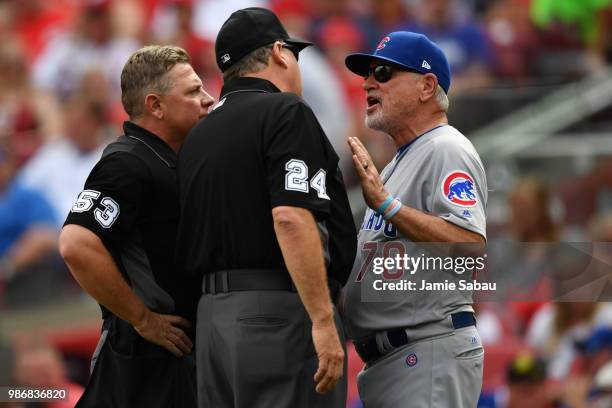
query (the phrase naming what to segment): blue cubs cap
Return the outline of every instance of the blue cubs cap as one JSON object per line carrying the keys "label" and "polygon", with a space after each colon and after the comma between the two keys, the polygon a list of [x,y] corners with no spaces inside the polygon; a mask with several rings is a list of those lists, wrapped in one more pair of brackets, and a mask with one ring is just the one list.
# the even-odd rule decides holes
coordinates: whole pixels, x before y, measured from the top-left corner
{"label": "blue cubs cap", "polygon": [[345,58],[345,63],[349,70],[361,76],[367,76],[370,64],[373,59],[390,62],[395,65],[419,72],[423,74],[432,73],[436,75],[439,84],[447,94],[451,81],[450,67],[447,58],[439,46],[422,34],[411,32],[399,31],[388,34],[381,40],[373,54],[359,53],[350,54]]}

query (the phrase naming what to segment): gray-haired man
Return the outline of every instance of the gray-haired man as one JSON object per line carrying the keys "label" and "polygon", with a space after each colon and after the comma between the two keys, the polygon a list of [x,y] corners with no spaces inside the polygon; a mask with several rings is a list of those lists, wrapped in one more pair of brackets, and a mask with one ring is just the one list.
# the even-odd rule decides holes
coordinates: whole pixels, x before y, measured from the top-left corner
{"label": "gray-haired man", "polygon": [[[349,69],[365,78],[364,87],[367,93],[366,126],[389,134],[398,148],[397,154],[379,175],[365,147],[354,137],[349,142],[368,208],[359,233],[357,257],[347,286],[344,314],[348,333],[366,364],[358,378],[359,394],[367,408],[427,407],[472,408],[476,406],[482,382],[483,349],[475,325],[470,293],[451,290],[425,291],[413,290],[400,293],[378,294],[378,299],[363,299],[373,293],[373,268],[368,255],[378,254],[387,257],[399,250],[409,257],[420,257],[422,252],[417,243],[483,243],[485,239],[485,210],[487,191],[484,170],[475,148],[458,130],[448,125],[446,114],[448,104],[447,93],[451,82],[449,65],[442,50],[423,35],[409,32],[395,32],[384,37],[373,54],[354,54],[347,57],[346,64]],[[445,271],[419,271],[413,277],[445,282]]]}

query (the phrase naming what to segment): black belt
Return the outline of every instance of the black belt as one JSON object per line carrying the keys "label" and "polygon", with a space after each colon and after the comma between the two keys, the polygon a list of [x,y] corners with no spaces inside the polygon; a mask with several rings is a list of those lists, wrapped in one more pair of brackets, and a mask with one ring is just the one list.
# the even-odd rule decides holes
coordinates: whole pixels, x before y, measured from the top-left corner
{"label": "black belt", "polygon": [[[363,341],[360,342],[354,341],[355,348],[358,354],[365,363],[371,362],[385,355],[379,351],[376,339],[376,334]],[[451,315],[452,322],[454,330],[466,327],[476,325],[476,320],[474,314],[471,312],[459,312]],[[407,335],[405,329],[395,329],[384,332],[390,344],[394,349],[402,346],[408,344],[410,340]]]}
{"label": "black belt", "polygon": [[[261,290],[298,292],[289,274],[286,269],[238,269],[234,270],[225,270],[208,273],[203,276],[202,289],[202,294],[209,294],[224,293],[240,291],[248,291]],[[328,278],[328,285],[331,299],[334,304],[337,304],[340,298],[342,287],[340,283],[332,278]]]}
{"label": "black belt", "polygon": [[287,270],[279,269],[236,269],[234,270],[225,270],[208,273],[203,276],[202,291],[203,294],[211,294],[241,291],[266,290],[277,291],[287,291],[296,292],[296,289]]}

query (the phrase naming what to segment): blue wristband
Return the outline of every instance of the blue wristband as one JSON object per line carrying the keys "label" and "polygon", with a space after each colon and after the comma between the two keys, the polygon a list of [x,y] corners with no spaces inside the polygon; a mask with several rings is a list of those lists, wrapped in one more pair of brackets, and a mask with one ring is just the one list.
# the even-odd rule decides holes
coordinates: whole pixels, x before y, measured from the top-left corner
{"label": "blue wristband", "polygon": [[383,218],[388,221],[389,220],[396,214],[399,212],[402,206],[402,204],[400,200],[398,199],[393,200],[397,202],[397,205],[388,212]]}
{"label": "blue wristband", "polygon": [[385,212],[389,206],[392,202],[393,201],[393,197],[389,194],[385,200],[382,204],[378,209],[377,211],[376,211],[378,215],[384,215]]}

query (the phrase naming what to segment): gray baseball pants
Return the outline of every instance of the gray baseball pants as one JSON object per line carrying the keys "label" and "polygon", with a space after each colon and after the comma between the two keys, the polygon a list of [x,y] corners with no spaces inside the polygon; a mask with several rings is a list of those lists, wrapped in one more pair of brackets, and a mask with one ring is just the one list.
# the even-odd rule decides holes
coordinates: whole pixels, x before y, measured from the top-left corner
{"label": "gray baseball pants", "polygon": [[[310,408],[315,407],[328,408],[344,408],[346,404],[346,372],[334,390],[324,395],[315,393],[315,383],[313,378],[318,366],[318,362],[311,338],[311,322],[297,293],[286,291],[268,291],[254,290],[202,295],[198,306],[196,343],[198,402],[199,408]],[[341,320],[335,310],[336,326],[341,329]],[[344,335],[340,329],[340,340],[345,343]]]}
{"label": "gray baseball pants", "polygon": [[475,326],[470,326],[440,335],[415,341],[392,351],[374,362],[365,366],[357,377],[359,393],[365,408],[476,408],[482,385],[484,350]]}

